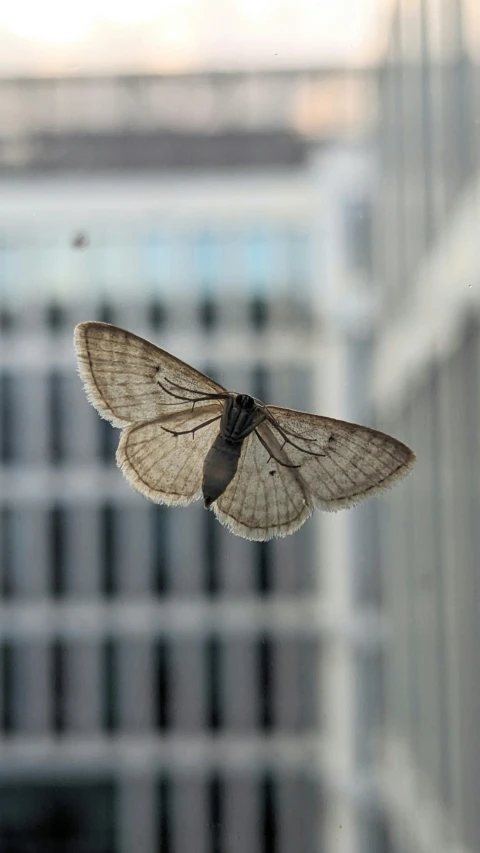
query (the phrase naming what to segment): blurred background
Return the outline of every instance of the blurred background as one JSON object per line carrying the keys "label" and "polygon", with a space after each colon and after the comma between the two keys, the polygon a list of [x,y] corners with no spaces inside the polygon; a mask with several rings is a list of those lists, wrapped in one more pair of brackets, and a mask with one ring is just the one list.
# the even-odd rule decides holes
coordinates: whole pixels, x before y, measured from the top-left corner
{"label": "blurred background", "polygon": [[[479,337],[480,13],[475,0],[274,0],[87,2],[72,6],[17,0],[0,20],[0,853],[474,853],[479,850],[480,716],[478,533],[480,449]],[[75,371],[72,336],[77,321],[107,320],[149,338],[228,386],[270,402],[377,426],[410,443],[419,457],[415,473],[390,494],[334,516],[316,513],[297,534],[283,540],[255,544],[230,535],[199,503],[181,510],[152,505],[129,489],[113,462],[118,435],[88,404]]]}

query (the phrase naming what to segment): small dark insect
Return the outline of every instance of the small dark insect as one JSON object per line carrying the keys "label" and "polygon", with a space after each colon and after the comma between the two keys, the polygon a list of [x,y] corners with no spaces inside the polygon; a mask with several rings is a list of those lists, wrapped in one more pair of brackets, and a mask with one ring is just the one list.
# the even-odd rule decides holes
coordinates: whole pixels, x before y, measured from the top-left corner
{"label": "small dark insect", "polygon": [[73,248],[80,249],[86,248],[89,244],[89,238],[87,233],[83,232],[78,232],[72,239],[71,244]]}
{"label": "small dark insect", "polygon": [[116,457],[123,474],[136,490],[155,502],[183,506],[203,497],[205,508],[212,507],[218,519],[238,535],[261,541],[291,533],[301,526],[316,507],[328,511],[355,505],[365,498],[386,489],[410,472],[416,457],[408,447],[389,435],[355,424],[265,404],[250,395],[231,392],[179,359],[131,333],[105,323],[85,322],[76,327],[75,338],[78,366],[88,397],[99,413],[122,431]]}

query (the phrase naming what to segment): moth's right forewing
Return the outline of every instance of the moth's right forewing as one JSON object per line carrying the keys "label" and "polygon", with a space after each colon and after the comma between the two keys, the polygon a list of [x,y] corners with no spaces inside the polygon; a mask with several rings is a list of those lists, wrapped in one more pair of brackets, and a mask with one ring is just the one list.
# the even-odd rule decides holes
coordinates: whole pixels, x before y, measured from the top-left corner
{"label": "moth's right forewing", "polygon": [[97,322],[83,322],[76,327],[74,339],[79,373],[83,381],[88,398],[100,415],[117,427],[124,427],[135,422],[155,419],[163,413],[178,411],[185,408],[185,402],[177,400],[161,387],[161,383],[175,390],[168,382],[173,382],[191,390],[193,394],[212,394],[224,392],[223,388],[208,377],[151,343],[127,331],[108,324]]}
{"label": "moth's right forewing", "polygon": [[283,449],[291,462],[300,465],[298,472],[309,494],[317,507],[324,510],[335,510],[352,506],[367,498],[388,489],[411,471],[415,462],[415,455],[410,448],[390,435],[356,424],[287,409],[268,407],[269,413],[282,429],[293,432],[295,446],[287,441]]}

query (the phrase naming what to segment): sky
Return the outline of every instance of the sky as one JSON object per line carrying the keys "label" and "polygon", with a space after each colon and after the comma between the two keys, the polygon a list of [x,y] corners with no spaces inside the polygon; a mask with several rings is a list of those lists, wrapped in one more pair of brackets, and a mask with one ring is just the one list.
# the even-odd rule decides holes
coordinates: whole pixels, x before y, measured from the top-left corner
{"label": "sky", "polygon": [[81,0],[71,3],[59,0],[13,0],[0,8],[0,75],[23,73],[30,74],[145,71],[186,71],[201,68],[295,67],[308,65],[369,63],[376,53],[384,23],[386,0]]}

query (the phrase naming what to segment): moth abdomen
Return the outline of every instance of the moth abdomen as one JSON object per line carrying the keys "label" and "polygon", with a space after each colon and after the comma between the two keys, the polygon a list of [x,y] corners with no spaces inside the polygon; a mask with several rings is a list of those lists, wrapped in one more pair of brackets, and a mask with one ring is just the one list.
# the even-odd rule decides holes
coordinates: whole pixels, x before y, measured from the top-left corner
{"label": "moth abdomen", "polygon": [[202,490],[205,508],[209,508],[214,501],[222,495],[236,473],[242,448],[243,441],[232,442],[219,434],[205,457],[203,471]]}

